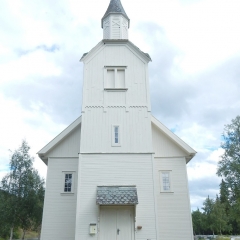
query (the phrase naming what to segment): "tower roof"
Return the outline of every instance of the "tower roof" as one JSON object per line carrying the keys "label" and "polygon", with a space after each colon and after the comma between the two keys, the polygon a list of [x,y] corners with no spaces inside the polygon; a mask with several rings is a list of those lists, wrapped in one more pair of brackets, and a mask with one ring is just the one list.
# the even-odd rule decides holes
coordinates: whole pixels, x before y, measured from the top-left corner
{"label": "tower roof", "polygon": [[[120,0],[111,0],[107,10],[104,15],[102,19],[102,21],[103,23],[103,19],[109,15],[109,14],[113,13],[122,14],[130,23],[130,20],[127,15],[122,5]],[[103,27],[103,24],[102,25]]]}

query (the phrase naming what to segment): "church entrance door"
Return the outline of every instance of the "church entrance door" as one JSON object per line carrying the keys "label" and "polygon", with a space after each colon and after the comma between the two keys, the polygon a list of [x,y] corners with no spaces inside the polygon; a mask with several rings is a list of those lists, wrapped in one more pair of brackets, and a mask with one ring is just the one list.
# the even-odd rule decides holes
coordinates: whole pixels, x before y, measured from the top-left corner
{"label": "church entrance door", "polygon": [[115,207],[109,206],[102,206],[100,212],[100,240],[133,240],[134,232],[134,224],[133,211],[133,207],[129,206],[126,207],[122,206]]}

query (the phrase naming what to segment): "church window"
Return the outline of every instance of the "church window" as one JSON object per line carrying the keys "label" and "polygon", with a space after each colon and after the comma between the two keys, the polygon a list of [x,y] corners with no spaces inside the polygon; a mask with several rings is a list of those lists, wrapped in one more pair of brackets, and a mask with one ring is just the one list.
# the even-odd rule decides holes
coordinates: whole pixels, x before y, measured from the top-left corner
{"label": "church window", "polygon": [[126,87],[126,67],[119,67],[115,66],[109,67],[111,66],[106,66],[105,68],[104,85],[105,90],[127,90]]}
{"label": "church window", "polygon": [[74,188],[74,173],[72,172],[63,172],[63,192],[61,193],[73,193],[74,191],[73,192]]}
{"label": "church window", "polygon": [[112,146],[120,146],[120,126],[118,125],[112,125]]}
{"label": "church window", "polygon": [[114,126],[114,142],[115,144],[119,143],[119,126]]}
{"label": "church window", "polygon": [[72,174],[68,173],[66,174],[65,175],[65,181],[64,188],[64,192],[71,192],[72,190]]}
{"label": "church window", "polygon": [[160,178],[161,192],[172,192],[171,181],[171,171],[160,171]]}

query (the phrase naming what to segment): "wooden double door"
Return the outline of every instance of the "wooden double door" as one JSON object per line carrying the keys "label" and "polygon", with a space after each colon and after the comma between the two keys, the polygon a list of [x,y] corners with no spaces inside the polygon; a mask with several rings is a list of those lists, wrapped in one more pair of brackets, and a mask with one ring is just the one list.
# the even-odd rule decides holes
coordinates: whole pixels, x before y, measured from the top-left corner
{"label": "wooden double door", "polygon": [[133,207],[129,206],[126,207],[122,206],[117,207],[107,206],[102,206],[100,210],[100,240],[134,240],[134,222]]}

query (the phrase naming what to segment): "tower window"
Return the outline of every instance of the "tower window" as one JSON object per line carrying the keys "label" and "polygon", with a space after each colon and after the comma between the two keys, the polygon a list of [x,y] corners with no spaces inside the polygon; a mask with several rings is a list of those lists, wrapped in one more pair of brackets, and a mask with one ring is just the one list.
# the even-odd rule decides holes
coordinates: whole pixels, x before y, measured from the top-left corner
{"label": "tower window", "polygon": [[114,126],[114,142],[115,144],[119,143],[119,126]]}
{"label": "tower window", "polygon": [[118,125],[112,125],[112,146],[120,146],[120,126]]}
{"label": "tower window", "polygon": [[108,66],[105,67],[104,85],[104,89],[107,90],[127,90],[126,85],[126,67]]}

